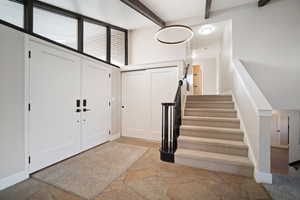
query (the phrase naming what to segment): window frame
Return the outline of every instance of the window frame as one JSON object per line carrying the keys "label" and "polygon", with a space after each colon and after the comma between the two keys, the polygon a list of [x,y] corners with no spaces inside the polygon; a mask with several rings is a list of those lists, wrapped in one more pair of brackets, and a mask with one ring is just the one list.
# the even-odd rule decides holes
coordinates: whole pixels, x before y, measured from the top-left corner
{"label": "window frame", "polygon": [[[19,3],[24,5],[24,28],[22,28],[4,21],[0,19],[0,24],[6,25],[15,29],[39,38],[76,52],[92,58],[119,68],[120,66],[115,65],[111,63],[111,29],[115,29],[121,31],[125,33],[125,65],[128,65],[128,30],[105,22],[65,9],[43,2],[36,0],[7,0]],[[58,14],[64,16],[73,18],[77,20],[77,43],[78,41],[77,49],[75,49],[60,43],[52,40],[44,36],[37,34],[33,32],[33,22],[34,24],[33,15],[33,9],[34,7],[53,13]],[[94,24],[106,27],[107,35],[106,60],[103,60],[88,54],[84,52],[84,29],[83,25],[84,21]]]}

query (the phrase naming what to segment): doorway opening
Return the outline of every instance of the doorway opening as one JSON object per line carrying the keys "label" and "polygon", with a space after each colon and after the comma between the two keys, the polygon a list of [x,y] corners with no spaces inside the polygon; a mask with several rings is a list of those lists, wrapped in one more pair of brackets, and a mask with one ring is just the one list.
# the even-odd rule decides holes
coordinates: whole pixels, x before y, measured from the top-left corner
{"label": "doorway opening", "polygon": [[298,111],[277,110],[273,111],[272,120],[271,146],[271,170],[272,174],[278,174],[283,175],[296,176],[300,177],[300,124],[299,126],[300,120],[300,112]]}
{"label": "doorway opening", "polygon": [[203,76],[202,70],[200,65],[194,65],[193,68],[193,94],[196,95],[203,95],[203,79],[202,74]]}

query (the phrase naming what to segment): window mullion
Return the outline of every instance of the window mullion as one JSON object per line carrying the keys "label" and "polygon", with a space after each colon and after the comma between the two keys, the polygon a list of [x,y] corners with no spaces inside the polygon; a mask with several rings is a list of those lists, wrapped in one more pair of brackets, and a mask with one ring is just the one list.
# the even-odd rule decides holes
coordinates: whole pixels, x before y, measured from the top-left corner
{"label": "window mullion", "polygon": [[107,62],[111,63],[111,29],[108,25],[107,27],[107,48],[106,46],[107,50]]}
{"label": "window mullion", "polygon": [[25,0],[24,3],[24,28],[25,32],[30,33],[30,34],[33,33],[33,0]]}

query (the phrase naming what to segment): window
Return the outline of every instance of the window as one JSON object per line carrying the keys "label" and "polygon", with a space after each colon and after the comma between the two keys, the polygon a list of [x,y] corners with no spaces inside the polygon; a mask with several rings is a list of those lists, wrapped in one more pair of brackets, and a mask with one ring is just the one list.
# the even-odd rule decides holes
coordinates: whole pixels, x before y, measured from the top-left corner
{"label": "window", "polygon": [[111,63],[116,65],[121,66],[125,65],[125,32],[113,29],[111,29]]}
{"label": "window", "polygon": [[84,36],[84,45],[83,43],[84,49],[84,53],[86,53],[93,56],[103,60],[107,60],[107,29],[106,27],[87,22],[84,22],[84,32],[83,30]]}
{"label": "window", "polygon": [[22,4],[7,0],[0,0],[0,19],[7,22],[17,26],[22,27],[24,26],[24,19],[23,21],[24,15],[24,7]]}
{"label": "window", "polygon": [[21,30],[36,37],[58,44],[64,45],[64,47],[69,47],[79,53],[87,55],[114,65],[121,66],[125,65],[127,60],[127,30],[107,23],[102,21],[81,15],[81,14],[66,10],[47,3],[44,1],[40,1],[34,0],[24,4],[25,0],[0,0],[0,23],[9,26],[14,29]]}
{"label": "window", "polygon": [[42,9],[36,8],[34,8],[33,13],[33,32],[50,39],[75,49],[77,49],[77,25],[77,19],[50,12]]}

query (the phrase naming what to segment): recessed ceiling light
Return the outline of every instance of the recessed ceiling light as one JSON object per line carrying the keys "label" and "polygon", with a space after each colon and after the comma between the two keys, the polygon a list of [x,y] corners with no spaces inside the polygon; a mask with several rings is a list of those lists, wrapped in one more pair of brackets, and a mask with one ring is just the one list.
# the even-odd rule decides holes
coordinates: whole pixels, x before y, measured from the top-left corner
{"label": "recessed ceiling light", "polygon": [[207,24],[209,25],[204,25],[200,27],[199,32],[199,34],[204,35],[208,35],[214,32],[215,31],[215,27],[213,25]]}

